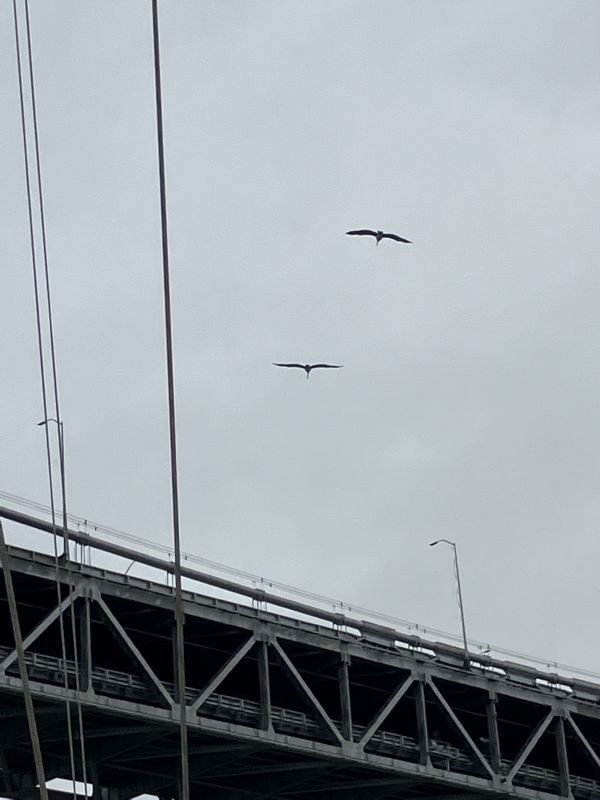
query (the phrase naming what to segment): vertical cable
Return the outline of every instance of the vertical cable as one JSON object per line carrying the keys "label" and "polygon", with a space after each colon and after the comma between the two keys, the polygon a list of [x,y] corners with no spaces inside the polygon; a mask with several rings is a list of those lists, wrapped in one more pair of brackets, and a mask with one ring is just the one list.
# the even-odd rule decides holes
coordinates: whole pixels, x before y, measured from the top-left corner
{"label": "vertical cable", "polygon": [[[30,237],[39,359],[44,417],[45,423],[49,419],[41,316],[33,215],[33,208],[30,175],[31,171],[28,152],[23,80],[19,38],[19,27],[16,0],[13,0],[13,8],[21,117]],[[54,341],[50,300],[44,213],[37,123],[28,2],[25,0],[26,33],[30,81],[38,187],[38,196],[40,212],[48,308],[49,330],[52,355],[52,369],[56,399],[57,395],[56,372],[54,354]],[[70,702],[68,696],[68,677],[66,669],[66,640],[62,613],[59,618],[61,646],[64,668],[65,707],[73,796],[76,800],[76,777]],[[56,520],[50,439],[50,434],[46,423],[45,428],[46,456],[52,520],[57,597],[59,607],[62,601],[62,594],[59,577],[59,571]],[[61,480],[64,506],[64,480]],[[59,430],[59,454],[62,449]],[[56,411],[58,424],[58,406],[56,401]],[[80,727],[80,740],[84,739]]]}
{"label": "vertical cable", "polygon": [[180,780],[180,800],[189,800],[189,776],[186,707],[185,686],[184,637],[184,615],[182,597],[178,486],[176,447],[175,401],[172,336],[166,193],[160,60],[158,6],[157,0],[152,0],[154,63],[156,101],[158,157],[160,198],[165,324],[170,443],[171,482],[174,548],[176,647],[177,660],[176,673],[177,700],[179,704],[181,769]]}
{"label": "vertical cable", "polygon": [[[78,721],[80,752],[82,771],[82,779],[87,791],[87,767],[83,717],[80,695],[80,671],[75,614],[75,601],[69,605],[68,611],[70,619],[75,671],[74,674],[75,678],[76,702]],[[59,441],[60,447],[59,454],[60,474],[62,491],[63,513],[63,535],[65,544],[67,548],[69,543],[68,532],[68,517],[66,503],[65,443],[64,438],[64,427],[61,421],[59,425]],[[66,566],[70,592],[75,588],[75,583],[72,579],[70,558],[67,550]]]}
{"label": "vertical cable", "polygon": [[[56,419],[59,456],[62,452],[61,420],[59,403],[54,334],[48,262],[46,230],[40,157],[36,99],[33,64],[30,26],[29,5],[29,0],[24,0],[28,59],[34,140],[37,187],[39,202],[40,224],[48,319],[48,328],[51,362],[54,403],[55,408],[54,415]],[[65,523],[66,517],[66,501],[64,480],[61,480],[61,487],[63,511],[63,532],[66,558],[69,559],[68,529]],[[64,459],[60,458],[61,464]]]}

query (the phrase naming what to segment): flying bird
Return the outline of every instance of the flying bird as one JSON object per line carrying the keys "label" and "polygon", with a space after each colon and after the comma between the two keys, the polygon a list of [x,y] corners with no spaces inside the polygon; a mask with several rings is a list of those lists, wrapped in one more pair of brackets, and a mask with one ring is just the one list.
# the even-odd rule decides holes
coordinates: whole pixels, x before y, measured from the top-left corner
{"label": "flying bird", "polygon": [[308,380],[311,369],[324,368],[328,368],[326,369],[335,368],[342,368],[343,365],[334,365],[321,363],[317,364],[284,363],[279,363],[273,362],[273,365],[280,367],[284,367],[299,368],[305,370],[307,380]]}
{"label": "flying bird", "polygon": [[367,229],[363,229],[359,230],[355,230],[346,232],[346,235],[354,235],[363,236],[368,235],[376,238],[376,246],[384,238],[388,238],[399,242],[408,243],[412,243],[411,241],[392,233],[386,233],[380,230],[375,231]]}

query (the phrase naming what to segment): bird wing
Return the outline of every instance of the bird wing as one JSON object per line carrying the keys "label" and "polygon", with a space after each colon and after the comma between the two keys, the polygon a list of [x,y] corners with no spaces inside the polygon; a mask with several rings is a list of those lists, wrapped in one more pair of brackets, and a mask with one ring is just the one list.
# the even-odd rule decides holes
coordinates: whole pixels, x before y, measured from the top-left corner
{"label": "bird wing", "polygon": [[412,243],[411,241],[392,233],[383,233],[381,238],[389,238],[394,240],[397,241],[405,243]]}
{"label": "bird wing", "polygon": [[273,365],[281,367],[293,367],[300,368],[304,369],[304,365],[297,363],[279,363],[273,362]]}
{"label": "bird wing", "polygon": [[355,230],[346,232],[346,235],[366,235],[377,236],[376,232],[371,230],[366,229],[362,229],[360,230]]}
{"label": "bird wing", "polygon": [[310,365],[311,369],[318,368],[341,368],[343,365],[320,364],[312,364],[314,365]]}

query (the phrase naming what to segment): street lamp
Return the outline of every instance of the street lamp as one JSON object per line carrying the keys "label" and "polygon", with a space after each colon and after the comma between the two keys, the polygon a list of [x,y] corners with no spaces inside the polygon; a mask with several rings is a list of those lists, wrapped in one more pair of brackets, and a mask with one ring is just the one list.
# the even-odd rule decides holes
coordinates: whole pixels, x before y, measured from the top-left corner
{"label": "street lamp", "polygon": [[64,551],[65,558],[69,560],[68,531],[68,524],[66,500],[65,471],[64,446],[64,433],[63,422],[53,418],[47,418],[37,423],[37,426],[47,426],[51,421],[58,425],[59,460],[61,483],[61,495],[62,505],[63,527]]}
{"label": "street lamp", "polygon": [[429,546],[434,546],[440,543],[445,543],[452,547],[454,555],[454,563],[458,598],[462,629],[463,645],[465,657],[465,666],[469,668],[470,662],[466,632],[465,618],[464,611],[461,587],[458,560],[456,543],[444,538],[442,538],[433,542],[429,543]]}

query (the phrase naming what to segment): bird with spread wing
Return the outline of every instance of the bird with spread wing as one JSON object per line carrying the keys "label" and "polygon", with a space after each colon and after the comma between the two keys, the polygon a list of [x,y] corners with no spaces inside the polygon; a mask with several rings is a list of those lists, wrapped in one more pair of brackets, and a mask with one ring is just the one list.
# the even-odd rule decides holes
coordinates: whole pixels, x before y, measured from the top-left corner
{"label": "bird with spread wing", "polygon": [[368,229],[361,229],[359,230],[354,230],[346,232],[346,235],[361,236],[373,236],[376,240],[376,244],[377,246],[382,239],[387,238],[404,243],[412,243],[411,241],[392,233],[386,233],[380,230],[375,231]]}
{"label": "bird with spread wing", "polygon": [[311,370],[319,368],[334,369],[342,368],[344,365],[336,365],[320,363],[318,364],[311,364],[289,363],[279,363],[273,362],[273,365],[280,367],[297,368],[305,370],[307,381]]}

